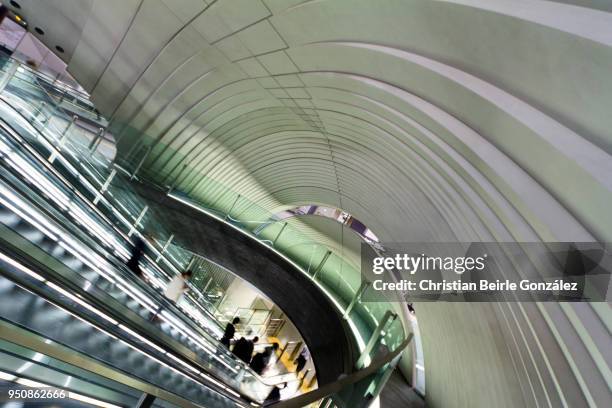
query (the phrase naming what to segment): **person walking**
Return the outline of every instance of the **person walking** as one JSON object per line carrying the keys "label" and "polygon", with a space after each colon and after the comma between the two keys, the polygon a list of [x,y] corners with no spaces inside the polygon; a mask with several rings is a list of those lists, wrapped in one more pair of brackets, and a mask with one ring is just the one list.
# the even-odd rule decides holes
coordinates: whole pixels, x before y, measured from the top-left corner
{"label": "person walking", "polygon": [[244,361],[244,352],[246,348],[248,341],[245,337],[242,337],[236,341],[232,349],[232,353],[238,358]]}
{"label": "person walking", "polygon": [[251,361],[250,366],[258,375],[262,375],[269,363],[273,354],[278,348],[278,343],[273,343],[273,345],[265,348],[263,352],[255,354]]}
{"label": "person walking", "polygon": [[294,364],[298,365],[296,367],[296,372],[295,370],[296,375],[298,375],[300,371],[304,368],[307,362],[307,358],[305,349],[303,349],[301,353],[299,355],[294,362]]}
{"label": "person walking", "polygon": [[240,338],[235,344],[232,351],[234,355],[247,364],[250,363],[254,348],[254,343],[258,342],[258,338],[256,335],[251,341],[243,337]]}
{"label": "person walking", "polygon": [[142,279],[146,278],[145,277],[140,267],[140,261],[144,255],[144,251],[146,244],[144,240],[137,236],[135,236],[133,246],[130,253],[130,259],[126,262],[126,266],[137,276]]}
{"label": "person walking", "polygon": [[190,270],[188,270],[176,276],[170,281],[164,293],[164,296],[176,304],[182,295],[188,290],[187,281],[192,278],[193,272]]}
{"label": "person walking", "polygon": [[[164,292],[164,296],[174,303],[176,304],[180,298],[188,289],[186,282],[192,277],[193,273],[191,270],[188,270],[174,277],[169,283]],[[159,305],[154,313],[150,316],[148,320],[155,323],[159,323],[160,321],[159,316],[158,316],[162,309],[162,305]]]}
{"label": "person walking", "polygon": [[246,345],[245,346],[244,355],[243,353],[244,358],[243,361],[244,361],[248,364],[250,364],[251,359],[252,359],[254,348],[255,343],[257,343],[259,339],[256,335],[252,340],[248,340]]}

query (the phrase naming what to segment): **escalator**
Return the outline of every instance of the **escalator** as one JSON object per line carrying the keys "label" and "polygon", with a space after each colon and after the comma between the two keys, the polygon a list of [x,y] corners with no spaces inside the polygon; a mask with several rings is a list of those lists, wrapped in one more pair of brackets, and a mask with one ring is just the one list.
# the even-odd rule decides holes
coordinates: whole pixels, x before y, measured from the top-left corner
{"label": "escalator", "polygon": [[[3,225],[3,247],[2,318],[112,366],[119,371],[128,372],[149,383],[186,397],[197,404],[207,401],[206,406],[233,406],[237,403],[261,402],[271,388],[217,343],[215,336],[220,330],[218,323],[194,319],[130,273],[123,266],[127,253],[125,238],[111,228],[104,228],[104,217],[96,217],[80,195],[68,186],[55,167],[50,167],[41,155],[30,146],[23,146],[24,141],[12,127],[3,122],[0,146],[2,161],[0,221]],[[27,263],[36,255],[38,262],[29,270],[44,271],[45,282],[22,282],[17,275],[5,273],[19,252]],[[90,318],[97,319],[98,326],[87,325],[81,313],[96,310]],[[76,310],[71,313],[58,308],[58,302],[69,302]],[[159,311],[159,319],[151,323],[151,316]],[[101,330],[99,324],[112,326]],[[156,275],[158,282],[165,277]]]}
{"label": "escalator", "polygon": [[[121,373],[127,373],[131,378],[135,378],[195,403],[213,407],[234,407],[237,401],[225,395],[221,389],[205,385],[157,358],[150,352],[143,351],[144,347],[136,342],[113,335],[109,328],[107,332],[102,322],[94,323],[81,313],[78,306],[71,305],[68,297],[49,300],[55,296],[50,290],[45,290],[43,281],[13,278],[20,281],[19,285],[14,281],[4,276],[0,280],[0,308],[2,309],[3,333],[16,330],[8,324],[15,325],[43,337],[46,341],[64,346],[74,355],[83,355],[103,363]],[[15,267],[3,259],[2,268],[4,272],[14,269],[13,274],[17,275]]]}
{"label": "escalator", "polygon": [[[27,392],[33,388],[52,387],[46,388],[46,392],[51,393],[50,398],[41,399],[38,405],[22,400],[26,398],[13,398],[10,403],[4,404],[0,402],[2,408],[26,406],[53,406],[70,407],[99,406],[112,408],[122,406],[136,406],[143,392],[126,383],[119,382],[119,377],[111,379],[65,362],[57,358],[35,351],[16,343],[0,339],[0,395],[9,396],[9,391]],[[9,329],[27,343],[37,341],[44,343],[44,339],[29,332],[13,326]],[[151,406],[155,408],[178,406],[188,404],[187,400],[172,399],[173,403],[157,398]],[[5,327],[5,323],[0,323],[0,327]],[[48,344],[51,348],[56,345]]]}
{"label": "escalator", "polygon": [[[241,397],[231,386],[248,393],[255,402],[263,398],[235,380],[241,371],[245,377],[245,371],[226,351],[207,344],[200,340],[200,349],[208,348],[198,351],[197,337],[188,335],[190,328],[167,309],[155,302],[146,298],[129,279],[129,275],[115,275],[115,282],[103,278],[111,269],[95,267],[72,247],[58,240],[59,236],[66,237],[59,228],[46,220],[42,232],[36,220],[43,222],[43,217],[32,209],[24,206],[25,201],[3,183],[2,188],[4,202],[0,210],[5,261],[13,259],[5,255],[21,253],[26,258],[42,261],[34,270],[40,271],[46,269],[44,275],[54,279],[45,284],[46,293],[37,288],[39,296],[17,288],[14,277],[4,281],[2,287],[2,318],[42,334],[56,341],[72,346],[84,354],[97,357],[116,367],[140,376],[151,382],[155,380],[144,375],[150,372],[158,372],[162,369],[177,373],[187,370],[190,374],[182,374],[186,381],[193,383],[189,376],[199,375],[197,382],[202,382],[213,388],[221,380],[232,385],[221,389],[237,398]],[[119,350],[119,354],[107,353],[111,348],[99,347],[110,334],[89,328],[84,331],[82,318],[64,314],[64,319],[60,319],[51,303],[42,303],[36,299],[53,298],[53,295],[78,307],[83,306],[88,310],[105,310],[96,314],[107,324],[115,327],[107,332],[122,331],[121,335],[149,350],[149,355],[139,356],[141,360],[146,357],[160,365],[159,370],[153,370],[134,358],[125,359],[124,351]],[[150,313],[162,308],[160,317],[170,321],[155,325],[148,321]],[[192,400],[201,402],[213,399],[211,393],[192,391]],[[131,364],[124,366],[129,361],[136,361],[136,367],[142,367],[143,371],[135,372]],[[82,345],[78,339],[88,339]],[[78,333],[76,338],[71,337],[70,333]],[[48,268],[46,264],[53,264],[55,268]],[[160,362],[160,357],[166,359],[166,363]],[[6,263],[2,271],[9,269]],[[166,352],[169,348],[178,352]],[[210,376],[206,371],[215,371]],[[5,171],[2,178],[8,178]],[[220,404],[216,406],[234,406]]]}
{"label": "escalator", "polygon": [[[262,379],[218,342],[223,329],[212,311],[215,305],[204,295],[193,290],[176,305],[165,298],[163,292],[170,278],[189,267],[189,259],[172,256],[164,250],[172,238],[159,229],[154,240],[145,231],[148,205],[127,189],[124,177],[133,178],[138,168],[129,173],[96,151],[99,137],[77,140],[70,137],[74,121],[57,103],[54,90],[34,79],[35,86],[27,89],[17,83],[33,81],[24,77],[12,82],[0,93],[0,388],[10,383],[52,386],[67,390],[75,396],[71,401],[55,401],[58,406],[128,406],[203,406],[208,407],[261,406],[273,386],[295,380],[286,375]],[[343,388],[332,388],[298,401],[309,401],[310,406],[334,406],[330,394],[336,394],[334,401],[359,401],[384,377],[382,368],[397,364],[398,352],[367,372],[358,378],[345,378]],[[147,241],[145,260],[141,263],[146,283],[125,267],[133,235]]]}

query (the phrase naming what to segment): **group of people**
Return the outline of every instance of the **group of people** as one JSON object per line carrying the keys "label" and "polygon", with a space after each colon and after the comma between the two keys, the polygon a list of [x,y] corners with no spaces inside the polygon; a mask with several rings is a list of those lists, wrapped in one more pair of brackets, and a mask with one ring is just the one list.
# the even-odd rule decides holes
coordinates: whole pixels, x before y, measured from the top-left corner
{"label": "group of people", "polygon": [[[231,350],[234,355],[248,365],[257,375],[262,375],[266,370],[279,347],[278,343],[273,343],[271,346],[265,347],[264,351],[253,355],[255,345],[260,339],[256,336],[251,339],[243,337],[235,341]],[[163,295],[174,303],[178,302],[181,296],[188,290],[187,281],[194,275],[190,269],[173,278],[169,283]],[[130,257],[126,265],[135,275],[144,280],[147,279],[140,266],[140,262],[144,255],[144,251],[146,246],[145,241],[136,236],[131,252]],[[236,325],[240,323],[240,318],[236,317],[229,323],[226,326],[223,336],[219,341],[229,349],[236,333]],[[280,400],[280,393],[281,389],[286,388],[287,384],[283,383],[273,387],[263,404],[267,405]],[[304,367],[306,363],[306,357],[301,353],[294,363],[297,364],[296,370],[296,374],[300,372]],[[153,315],[152,319],[156,319],[159,310]]]}
{"label": "group of people", "polygon": [[[268,366],[274,354],[279,347],[278,343],[274,343],[270,346],[266,347],[263,352],[253,354],[255,343],[259,342],[259,338],[256,336],[251,339],[249,339],[242,337],[234,342],[233,348],[231,350],[235,356],[250,366],[251,369],[259,375],[262,375]],[[220,340],[229,350],[232,340],[234,339],[236,331],[235,325],[240,324],[240,318],[236,317],[229,323],[226,326],[223,336]]]}

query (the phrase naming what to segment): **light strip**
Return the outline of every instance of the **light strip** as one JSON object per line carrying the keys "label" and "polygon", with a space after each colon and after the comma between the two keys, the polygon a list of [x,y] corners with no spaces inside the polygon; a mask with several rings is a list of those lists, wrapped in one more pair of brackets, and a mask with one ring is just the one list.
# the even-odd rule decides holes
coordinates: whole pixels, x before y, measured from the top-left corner
{"label": "light strip", "polygon": [[152,342],[135,332],[122,324],[119,325],[120,328],[139,340],[153,348],[162,354],[166,354],[166,351]]}
{"label": "light strip", "polygon": [[45,280],[43,277],[24,266],[20,263],[0,252],[0,259],[1,259],[5,262],[15,267],[24,273],[25,273],[37,280],[44,282]]}
{"label": "light strip", "polygon": [[10,152],[8,155],[9,163],[12,163],[13,167],[22,173],[31,183],[35,185],[47,195],[55,199],[55,200],[61,208],[66,209],[70,201],[67,196],[56,187],[46,180],[46,178],[36,170],[28,163],[14,152]]}
{"label": "light strip", "polygon": [[227,386],[224,384],[216,380],[210,376],[204,373],[200,373],[200,377],[201,376],[209,381],[223,389],[227,389]]}
{"label": "light strip", "polygon": [[[81,246],[70,238],[61,233],[57,228],[52,225],[42,216],[36,211],[13,194],[0,185],[0,192],[8,198],[28,211],[32,217],[29,216],[0,198],[0,201],[6,206],[18,215],[33,225],[52,239],[57,241],[58,239],[57,235],[63,235],[63,239],[71,243],[73,247],[79,248]],[[90,256],[91,256],[91,253],[83,250],[77,251],[69,247],[61,241],[59,245],[70,252],[81,261],[86,264],[95,271],[104,276],[112,282],[115,281],[92,264],[77,252],[81,252]],[[34,218],[44,225],[44,227],[32,219]],[[100,263],[101,259],[97,259],[98,263]],[[51,229],[54,233],[49,232]]]}
{"label": "light strip", "polygon": [[197,374],[201,372],[198,370],[197,370],[190,365],[185,362],[172,354],[168,353],[166,355],[185,367],[191,371]]}
{"label": "light strip", "polygon": [[111,277],[111,276],[94,265],[75,250],[70,247],[63,242],[60,241],[59,244],[60,246],[68,251],[80,261],[87,265],[90,268],[113,284],[117,281]]}
{"label": "light strip", "polygon": [[89,397],[77,393],[71,392],[68,393],[69,398],[87,403],[105,408],[122,408],[119,406],[115,405]]}
{"label": "light strip", "polygon": [[19,378],[14,381],[20,384],[35,388],[48,387],[46,384],[34,381],[24,378]]}
{"label": "light strip", "polygon": [[15,153],[7,146],[0,141],[0,147],[7,155],[8,161],[32,183],[49,196],[64,210],[69,209],[69,213],[75,218],[84,226],[91,230],[97,236],[103,239],[109,245],[116,248],[123,255],[127,254],[127,250],[110,234],[97,222],[95,221],[79,207],[68,199],[66,195],[59,189],[47,180],[46,177],[33,167],[25,160]]}
{"label": "light strip", "polygon": [[14,382],[17,378],[16,376],[0,371],[0,379],[11,382]]}
{"label": "light strip", "polygon": [[127,282],[121,280],[126,286],[122,285],[121,283],[117,283],[117,287],[136,301],[142,306],[152,313],[156,313],[158,306],[153,304],[153,306],[146,302],[138,296],[131,285],[127,284]]}
{"label": "light strip", "polygon": [[36,221],[29,216],[18,209],[8,202],[1,198],[0,199],[0,203],[15,213],[20,217],[25,220],[46,235],[52,240],[57,241],[57,237],[49,231]]}
{"label": "light strip", "polygon": [[[103,272],[101,269],[96,267],[95,264],[102,265],[106,263],[104,259],[91,251],[86,251],[83,246],[74,240],[69,235],[63,234],[62,238],[64,242],[59,242],[60,246],[67,250],[93,270],[106,278],[113,283],[116,280],[109,276],[109,273],[117,278],[117,275],[112,270],[107,273]],[[88,258],[93,258],[90,260],[86,259]]]}
{"label": "light strip", "polygon": [[242,396],[231,389],[227,387],[225,387],[225,390],[235,396],[235,397],[239,398]]}
{"label": "light strip", "polygon": [[[31,217],[25,215],[22,217],[53,239],[57,240],[56,234],[57,236],[61,233],[35,210],[14,194],[5,188],[4,184],[0,184],[0,193],[6,198],[16,205],[23,209],[31,215]],[[14,207],[9,204],[4,204],[13,210]],[[21,216],[22,215],[21,211],[17,210],[16,213]],[[40,228],[42,224],[44,228]]]}
{"label": "light strip", "polygon": [[[5,381],[13,382],[32,388],[53,388],[54,386],[49,384],[31,380],[30,379],[17,377],[8,373],[0,371],[0,379],[7,380]],[[121,408],[120,406],[111,404],[97,399],[85,396],[84,395],[69,391],[67,394],[69,398],[105,408]]]}
{"label": "light strip", "polygon": [[57,291],[61,293],[65,296],[89,310],[114,325],[117,325],[118,323],[116,320],[107,315],[91,305],[87,303],[75,295],[67,291],[51,282],[47,281],[46,284]]}
{"label": "light strip", "polygon": [[94,233],[94,236],[101,238],[110,246],[115,248],[119,246],[114,237],[100,226],[99,224],[94,221],[77,206],[71,203],[70,207],[69,214],[75,218],[84,226]]}

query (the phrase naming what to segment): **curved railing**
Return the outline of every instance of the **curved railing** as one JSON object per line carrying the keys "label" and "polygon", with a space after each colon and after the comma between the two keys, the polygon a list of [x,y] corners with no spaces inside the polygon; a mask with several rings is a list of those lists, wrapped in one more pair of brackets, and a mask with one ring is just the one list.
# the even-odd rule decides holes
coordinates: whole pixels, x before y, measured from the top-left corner
{"label": "curved railing", "polygon": [[[368,350],[366,342],[379,329],[380,338],[376,341],[391,348],[401,343],[405,336],[400,319],[387,320],[386,315],[393,308],[386,302],[373,303],[362,302],[361,298],[364,288],[360,273],[358,259],[348,259],[324,244],[308,236],[306,228],[297,220],[274,221],[272,213],[213,179],[204,177],[206,200],[197,202],[176,189],[170,188],[169,196],[190,205],[235,227],[288,259],[325,292],[344,315],[355,336],[360,350],[368,354],[363,361],[370,362],[372,349]],[[125,236],[136,234],[146,237],[146,227],[150,215],[145,204],[125,195],[115,197],[122,183],[129,189],[129,179],[136,178],[152,181],[153,177],[143,165],[151,149],[148,145],[134,150],[132,159],[115,162],[109,156],[104,154],[106,128],[101,127],[95,137],[81,135],[75,138],[78,130],[74,123],[79,119],[43,87],[33,71],[26,69],[27,75],[22,75],[14,61],[10,61],[3,67],[4,73],[0,82],[1,97],[20,96],[8,102],[23,115],[34,129],[56,147],[58,153],[49,157],[49,161],[58,160],[64,156],[69,165],[79,167],[77,172],[93,197],[93,204],[108,203],[107,197],[119,205],[109,211],[119,219],[117,226]],[[189,253],[173,245],[171,257],[165,243],[171,241],[172,235],[164,231],[156,231],[156,241],[148,240],[156,264],[161,264],[175,272],[184,269],[189,263]],[[194,310],[201,309],[202,298],[188,297]],[[18,93],[27,88],[27,94]],[[206,308],[212,307],[210,301]]]}
{"label": "curved railing", "polygon": [[[127,246],[120,241],[129,237],[120,228],[114,231],[107,225],[112,225],[98,209],[90,204],[82,192],[75,190],[67,181],[62,185],[45,179],[49,177],[66,177],[70,175],[57,172],[57,168],[47,165],[46,170],[36,170],[34,163],[29,163],[27,158],[20,156],[19,152],[29,150],[24,139],[18,141],[16,133],[12,138],[21,146],[12,148],[2,142],[2,155],[9,155],[16,174],[28,179],[27,182],[41,189],[40,193],[46,195],[49,200],[48,204],[39,203],[50,211],[53,203],[64,210],[68,214],[76,216],[75,220],[83,225],[83,230],[73,230],[74,237],[68,233],[62,234],[65,240],[70,240],[80,258],[94,268],[89,273],[99,271],[95,278],[96,283],[109,274],[100,272],[101,257],[104,251],[115,251],[119,259],[125,261],[127,254]],[[201,308],[198,301],[180,303],[176,306],[168,302],[163,296],[148,294],[143,296],[142,291],[149,291],[150,287],[134,282],[130,285],[126,283],[131,277],[123,272],[122,283],[126,287],[134,287],[128,291],[134,294],[134,301],[139,302],[151,312],[155,308],[151,302],[143,299],[156,297],[162,306],[161,319],[174,326],[177,331],[187,333],[188,337],[198,343],[198,338],[205,338],[208,343],[215,344],[222,333],[222,329],[208,310]],[[242,380],[250,378],[249,382],[260,383],[265,387],[270,386],[269,381],[264,382],[262,378],[253,372],[224,348],[219,348],[214,358],[224,360],[226,365],[234,365],[241,369],[235,371],[241,375],[228,377],[224,381],[231,382],[230,378],[236,377]],[[149,257],[142,268],[150,276],[153,286],[163,290],[163,282],[168,281],[169,275]],[[96,245],[91,239],[101,239],[99,245],[107,247],[99,254],[95,255],[95,251],[88,251],[77,245],[73,238],[82,235],[81,239],[88,241],[87,245]],[[10,116],[18,122],[12,124],[23,131],[30,123],[16,112],[9,113],[3,112],[2,118],[8,120]],[[179,318],[174,317],[177,307],[194,321],[180,321],[185,319],[178,314]],[[47,154],[56,161],[62,161],[63,157],[48,149]],[[212,332],[208,333],[193,328],[193,323],[201,325]],[[42,219],[49,216],[36,212],[33,219]],[[91,238],[84,236],[82,232],[88,230],[95,235]],[[134,229],[132,222],[127,222],[126,229]],[[40,157],[39,163],[43,167],[47,161]],[[249,396],[256,400],[262,396],[253,395]],[[231,386],[242,389],[241,384],[235,384]],[[31,150],[30,155],[36,155],[37,151]],[[60,227],[56,226],[52,230],[59,231]],[[205,313],[198,315],[198,308]],[[56,217],[58,220],[62,217],[58,212]],[[22,211],[37,211],[31,208]],[[10,193],[10,189],[4,189],[7,193]],[[62,228],[70,228],[64,224]],[[6,171],[5,178],[10,174]],[[76,171],[74,175],[81,176]],[[159,256],[164,256],[158,250]],[[52,222],[48,219],[45,224]],[[121,268],[121,264],[114,267]],[[166,309],[174,311],[168,313]],[[211,322],[217,326],[210,326]]]}

